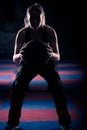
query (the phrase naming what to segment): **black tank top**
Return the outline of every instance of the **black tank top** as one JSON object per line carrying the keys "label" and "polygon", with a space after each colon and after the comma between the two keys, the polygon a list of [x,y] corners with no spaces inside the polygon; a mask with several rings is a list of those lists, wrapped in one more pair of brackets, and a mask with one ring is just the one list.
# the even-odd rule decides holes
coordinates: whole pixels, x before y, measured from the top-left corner
{"label": "black tank top", "polygon": [[[40,28],[41,36],[41,41],[44,42],[48,42],[47,33],[46,29],[42,28]],[[25,37],[25,43],[29,42],[31,40],[30,37],[30,32],[31,34],[30,29],[31,28],[26,28]]]}

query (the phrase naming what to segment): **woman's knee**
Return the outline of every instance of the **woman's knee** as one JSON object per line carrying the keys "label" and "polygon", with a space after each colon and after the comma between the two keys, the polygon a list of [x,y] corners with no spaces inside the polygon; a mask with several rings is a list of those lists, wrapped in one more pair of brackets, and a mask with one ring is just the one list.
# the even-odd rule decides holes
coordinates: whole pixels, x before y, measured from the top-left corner
{"label": "woman's knee", "polygon": [[24,91],[25,90],[25,86],[27,86],[21,81],[19,81],[15,80],[12,85],[12,90],[19,91]]}

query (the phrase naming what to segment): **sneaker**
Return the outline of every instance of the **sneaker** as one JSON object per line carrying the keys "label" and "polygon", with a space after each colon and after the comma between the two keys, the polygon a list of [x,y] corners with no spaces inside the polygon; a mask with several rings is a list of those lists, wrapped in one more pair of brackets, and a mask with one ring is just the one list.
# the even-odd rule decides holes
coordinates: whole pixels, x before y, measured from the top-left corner
{"label": "sneaker", "polygon": [[61,130],[72,130],[72,129],[71,125],[64,125],[66,126],[61,126]]}
{"label": "sneaker", "polygon": [[16,130],[20,127],[16,126],[14,127],[7,124],[4,130]]}

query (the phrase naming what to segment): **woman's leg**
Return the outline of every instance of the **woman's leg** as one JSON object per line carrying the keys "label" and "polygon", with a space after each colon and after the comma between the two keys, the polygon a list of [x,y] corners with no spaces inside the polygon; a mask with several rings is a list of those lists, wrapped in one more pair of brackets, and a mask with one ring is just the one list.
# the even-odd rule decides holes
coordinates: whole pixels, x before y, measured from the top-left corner
{"label": "woman's leg", "polygon": [[26,87],[32,79],[36,74],[32,71],[31,67],[30,70],[28,66],[28,69],[25,65],[21,64],[19,66],[18,74],[17,72],[16,78],[13,83],[12,86],[11,98],[10,105],[9,113],[8,117],[8,121],[7,123],[12,126],[17,126],[19,123],[19,119],[21,115],[21,110],[23,102],[24,95],[26,91]]}
{"label": "woman's leg", "polygon": [[68,111],[67,107],[67,103],[65,94],[62,82],[61,81],[60,77],[56,68],[54,64],[48,63],[43,69],[40,73],[41,76],[45,78],[44,79],[48,82],[48,86],[52,94],[53,99],[55,104],[56,109],[59,119],[60,126],[61,125],[67,125],[71,123],[71,118]]}

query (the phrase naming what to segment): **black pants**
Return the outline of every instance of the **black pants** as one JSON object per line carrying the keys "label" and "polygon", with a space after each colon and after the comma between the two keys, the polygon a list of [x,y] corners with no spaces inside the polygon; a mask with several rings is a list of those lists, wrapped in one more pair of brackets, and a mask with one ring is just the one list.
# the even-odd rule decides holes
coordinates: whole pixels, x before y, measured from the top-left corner
{"label": "black pants", "polygon": [[67,106],[66,98],[64,94],[64,91],[60,77],[57,71],[56,66],[52,61],[48,61],[50,62],[48,63],[42,67],[40,68],[34,68],[30,67],[23,63],[22,62],[19,66],[18,74],[17,72],[16,78],[13,83],[12,88],[11,99],[9,112],[8,119],[8,124],[13,125],[11,126],[15,126],[19,124],[19,122],[21,114],[21,110],[23,102],[23,99],[26,91],[26,87],[34,77],[38,74],[39,74],[47,81],[49,88],[49,89],[52,94],[53,99],[55,104],[56,110],[59,118],[59,122],[61,125],[65,125],[71,123],[71,118],[68,111]]}

